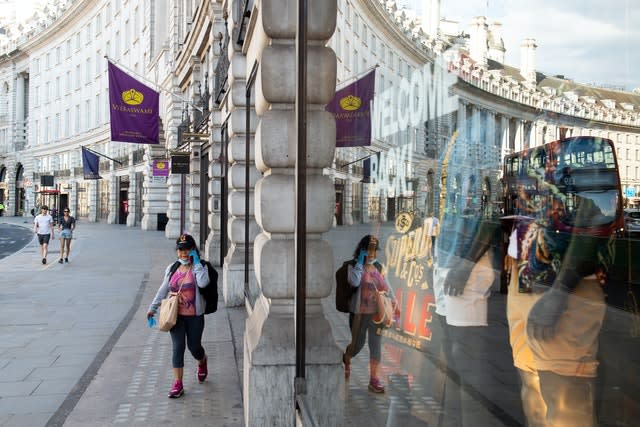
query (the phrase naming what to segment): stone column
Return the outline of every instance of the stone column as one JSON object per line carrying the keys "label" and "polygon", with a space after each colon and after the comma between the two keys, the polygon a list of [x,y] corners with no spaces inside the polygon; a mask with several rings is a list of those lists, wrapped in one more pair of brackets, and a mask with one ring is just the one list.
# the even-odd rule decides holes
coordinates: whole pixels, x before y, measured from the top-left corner
{"label": "stone column", "polygon": [[[170,239],[175,239],[183,232],[180,228],[181,190],[181,174],[171,174],[167,179],[166,188],[167,213],[168,221],[165,230],[165,236]],[[167,142],[166,147],[170,150],[177,148],[179,143],[178,138],[178,127],[182,121],[182,111],[184,103],[178,96],[172,96],[168,98],[167,115],[167,130],[166,134]]]}
{"label": "stone column", "polygon": [[[249,289],[257,289],[253,261],[253,243],[259,231],[255,220],[253,203],[254,189],[259,173],[255,167],[254,150],[250,147],[249,159],[246,158],[246,144],[247,132],[250,136],[250,143],[253,147],[253,135],[257,126],[257,118],[251,105],[246,105],[247,77],[254,62],[249,64],[239,45],[235,41],[234,25],[229,25],[228,31],[232,41],[229,44],[230,66],[228,75],[229,89],[228,106],[229,114],[227,131],[229,136],[228,155],[229,168],[227,178],[228,192],[228,219],[227,228],[231,245],[226,255],[223,270],[223,296],[226,306],[239,306],[245,304],[245,285],[244,281],[245,259],[245,213],[249,223],[249,274]],[[227,8],[233,24],[241,21],[239,8],[230,3]],[[245,197],[247,189],[249,193],[250,203],[248,214],[245,210]],[[251,109],[250,128],[246,129],[246,118],[247,108]],[[245,177],[246,168],[249,168],[250,180],[248,188],[246,188]],[[253,91],[258,90],[256,82]]]}
{"label": "stone column", "polygon": [[353,167],[348,175],[345,180],[343,192],[343,206],[340,208],[343,209],[343,220],[345,225],[353,225],[354,221],[353,216],[353,194],[352,183],[354,182],[353,177]]}
{"label": "stone column", "polygon": [[221,223],[222,215],[222,192],[223,166],[221,152],[223,148],[222,143],[222,135],[221,118],[222,114],[218,109],[212,112],[211,144],[211,148],[209,152],[209,172],[208,193],[209,197],[208,206],[210,214],[208,216],[210,231],[206,241],[205,255],[208,260],[216,266],[221,266],[220,261],[220,253],[222,249],[221,238],[222,238],[221,227],[227,225]]}
{"label": "stone column", "polygon": [[190,172],[187,178],[186,198],[187,208],[186,212],[187,218],[186,224],[187,232],[193,236],[196,242],[199,242],[200,228],[200,180],[201,158],[200,160],[201,143],[198,141],[191,141],[191,147]]}
{"label": "stone column", "polygon": [[[116,175],[115,170],[115,162],[112,161],[110,165],[109,198],[109,211],[107,219],[107,224],[118,224],[119,204],[119,176]],[[98,188],[99,188],[98,181],[96,181],[95,186],[96,192],[92,193],[94,198],[89,207],[89,217],[94,218],[93,221],[97,221],[99,214],[95,208],[99,205],[97,202],[100,196]]]}
{"label": "stone column", "polygon": [[485,162],[483,166],[495,164],[500,164],[501,159],[499,155],[498,141],[496,139],[496,127],[495,112],[491,110],[487,110],[487,120],[485,125],[486,129],[485,135],[487,136],[486,140],[484,141],[485,147],[483,151],[485,152]]}
{"label": "stone column", "polygon": [[503,156],[511,152],[512,147],[510,145],[510,139],[509,134],[510,130],[509,125],[509,118],[501,114],[500,119],[500,126],[502,142],[501,143],[503,151]]}
{"label": "stone column", "polygon": [[[91,180],[88,187],[88,202],[89,206],[88,219],[89,222],[97,222],[98,218],[98,213],[97,209],[99,197],[100,197],[98,187],[99,189],[99,180]],[[111,195],[116,195],[110,198],[110,202],[109,206],[110,212],[113,212],[113,208],[114,204],[112,201],[113,197],[117,197],[114,189],[115,185],[115,177],[113,174],[113,162],[111,162],[111,180],[110,184],[111,190]],[[117,208],[117,200],[115,205]],[[111,218],[112,213],[110,213]]]}
{"label": "stone column", "polygon": [[520,151],[524,150],[524,138],[525,134],[524,125],[523,121],[519,119],[514,119],[516,124],[516,128],[515,149],[516,151]]}
{"label": "stone column", "polygon": [[459,99],[457,114],[457,127],[458,133],[457,140],[460,141],[469,138],[466,131],[467,125],[466,127],[467,115],[467,102],[461,99]]}
{"label": "stone column", "polygon": [[[221,219],[222,165],[220,159],[222,144],[222,124],[223,116],[220,110],[212,107],[210,119],[210,135],[211,147],[209,151],[209,168],[208,172],[209,182],[200,185],[207,185],[208,202],[207,203],[209,214],[207,218],[210,231],[205,244],[205,257],[214,265],[220,267],[221,237]],[[220,3],[211,2],[211,16],[213,23],[212,58],[211,63],[212,67],[209,71],[210,76],[215,75],[218,62],[221,58],[225,27]],[[214,99],[217,95],[214,88],[210,105],[214,105]]]}
{"label": "stone column", "polygon": [[128,210],[128,214],[126,220],[126,227],[136,227],[136,216],[135,214],[137,206],[136,193],[138,184],[136,178],[135,166],[134,165],[133,151],[131,148],[129,151],[129,166],[128,170],[129,180],[129,185],[127,194]]}
{"label": "stone column", "polygon": [[147,146],[145,152],[145,158],[144,180],[143,184],[145,196],[142,211],[143,215],[141,223],[141,229],[151,231],[158,230],[158,218],[159,214],[166,214],[168,206],[167,199],[167,177],[157,177],[157,179],[153,177],[153,164],[154,160],[162,160],[166,161],[165,166],[168,170],[169,165],[164,144],[164,138],[161,138],[160,144]]}
{"label": "stone column", "polygon": [[[296,95],[296,18],[297,2],[293,0],[263,1],[253,40],[261,50],[254,55],[261,60],[256,85],[256,111],[260,118],[256,136],[256,165],[264,175],[256,184],[255,209],[257,221],[262,230],[255,242],[255,265],[257,278],[262,293],[247,321],[244,345],[244,404],[246,425],[295,425],[294,392],[295,366],[295,335],[294,331],[296,191],[295,172],[297,146],[295,105]],[[335,53],[324,45],[336,28],[336,0],[312,0],[308,2],[309,10],[307,61],[307,197],[306,360],[307,399],[318,426],[334,426],[343,424],[343,401],[338,395],[343,384],[341,353],[333,338],[330,327],[322,312],[321,299],[329,295],[333,281],[333,255],[331,247],[321,236],[331,228],[335,201],[333,182],[321,172],[331,164],[335,147],[335,123],[332,116],[324,110],[324,105],[330,101],[335,91],[336,69]]]}

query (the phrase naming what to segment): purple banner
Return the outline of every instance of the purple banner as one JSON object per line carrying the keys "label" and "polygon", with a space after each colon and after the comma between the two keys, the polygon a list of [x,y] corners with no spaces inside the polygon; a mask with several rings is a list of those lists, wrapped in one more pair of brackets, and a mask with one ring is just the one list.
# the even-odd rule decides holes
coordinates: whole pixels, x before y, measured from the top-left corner
{"label": "purple banner", "polygon": [[159,93],[125,73],[109,61],[108,63],[110,115],[111,127],[111,140],[115,141],[132,143],[153,144],[159,144]]}
{"label": "purple banner", "polygon": [[81,146],[82,150],[83,170],[84,180],[103,179],[99,174],[99,157],[95,154]]}
{"label": "purple banner", "polygon": [[333,113],[336,121],[336,147],[344,147],[367,146],[371,145],[371,107],[374,95],[375,81],[375,68],[363,77],[347,86],[337,92],[332,100],[326,107],[326,111]]}
{"label": "purple banner", "polygon": [[167,177],[169,174],[169,161],[165,159],[160,160],[156,159],[157,160],[153,160],[153,176],[158,176]]}

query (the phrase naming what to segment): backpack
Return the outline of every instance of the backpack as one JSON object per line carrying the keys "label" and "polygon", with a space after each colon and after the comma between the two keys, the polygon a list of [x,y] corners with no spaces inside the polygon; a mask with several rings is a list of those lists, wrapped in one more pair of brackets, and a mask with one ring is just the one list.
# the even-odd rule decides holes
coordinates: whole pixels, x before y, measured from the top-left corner
{"label": "backpack", "polygon": [[[343,262],[342,266],[335,272],[336,286],[336,309],[341,312],[348,313],[350,312],[349,301],[356,289],[355,287],[351,286],[348,280],[348,265],[354,266],[356,264],[356,260],[350,260]],[[383,266],[377,261],[373,265],[379,270],[377,271],[382,272]]]}
{"label": "backpack", "polygon": [[[203,288],[198,287],[200,293],[205,300],[205,309],[204,314],[209,314],[217,311],[218,297],[218,290],[217,286],[218,274],[214,267],[209,261],[201,260],[201,264],[207,268],[209,279],[209,284]],[[171,278],[180,265],[180,261],[176,261],[170,268],[169,279]]]}
{"label": "backpack", "polygon": [[350,260],[343,262],[342,266],[335,272],[336,288],[336,309],[341,312],[348,313],[350,312],[349,305],[349,301],[355,290],[348,281],[348,265],[355,265],[355,260]]}

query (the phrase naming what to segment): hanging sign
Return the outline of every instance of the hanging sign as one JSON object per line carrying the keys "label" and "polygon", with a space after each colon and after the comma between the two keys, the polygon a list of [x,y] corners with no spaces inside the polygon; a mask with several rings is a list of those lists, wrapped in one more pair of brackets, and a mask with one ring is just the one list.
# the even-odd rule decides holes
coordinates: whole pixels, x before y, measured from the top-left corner
{"label": "hanging sign", "polygon": [[171,174],[188,174],[190,171],[190,158],[189,154],[175,154],[171,156]]}

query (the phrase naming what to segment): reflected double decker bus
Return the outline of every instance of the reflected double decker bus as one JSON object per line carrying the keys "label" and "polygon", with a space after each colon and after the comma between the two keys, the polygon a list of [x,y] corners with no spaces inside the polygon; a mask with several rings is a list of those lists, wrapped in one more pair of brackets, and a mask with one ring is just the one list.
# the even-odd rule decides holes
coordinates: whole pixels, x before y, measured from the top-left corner
{"label": "reflected double decker bus", "polygon": [[[504,214],[531,217],[545,221],[558,232],[581,234],[605,237],[622,232],[624,224],[621,188],[615,151],[612,140],[591,136],[577,136],[556,141],[506,156],[503,167],[504,197]],[[579,205],[584,213],[577,215]]]}

